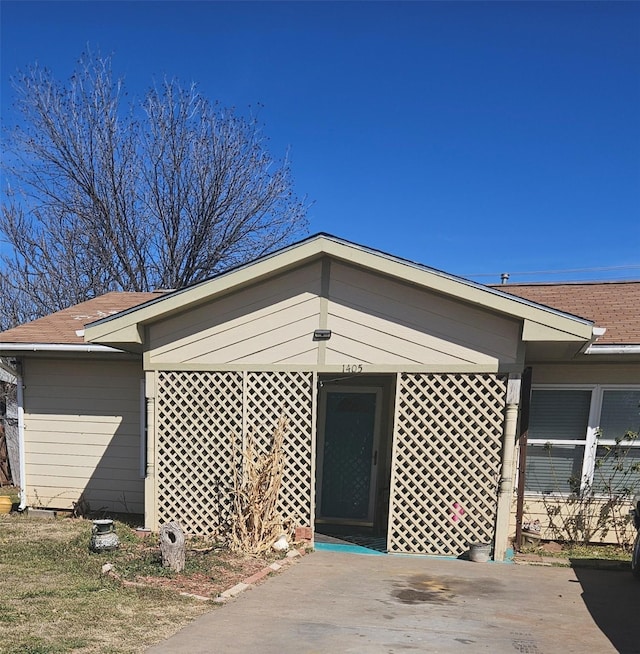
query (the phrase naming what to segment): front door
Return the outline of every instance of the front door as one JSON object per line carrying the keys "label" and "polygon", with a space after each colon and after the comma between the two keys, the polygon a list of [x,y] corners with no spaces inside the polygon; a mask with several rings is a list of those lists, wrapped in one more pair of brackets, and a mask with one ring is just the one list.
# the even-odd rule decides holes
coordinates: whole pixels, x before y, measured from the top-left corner
{"label": "front door", "polygon": [[382,392],[379,388],[332,386],[327,385],[321,388],[320,401],[319,430],[317,465],[317,520],[325,522],[352,524],[373,525],[375,504],[376,478],[380,424],[380,408]]}

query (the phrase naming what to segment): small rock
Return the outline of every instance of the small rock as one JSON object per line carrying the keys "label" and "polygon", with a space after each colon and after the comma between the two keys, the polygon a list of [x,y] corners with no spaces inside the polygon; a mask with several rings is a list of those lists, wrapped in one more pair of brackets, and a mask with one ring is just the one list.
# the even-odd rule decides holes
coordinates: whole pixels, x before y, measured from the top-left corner
{"label": "small rock", "polygon": [[107,563],[103,565],[101,569],[101,574],[106,575],[112,572],[114,568],[114,565],[110,563]]}
{"label": "small rock", "polygon": [[273,549],[277,551],[286,551],[290,548],[285,534],[282,534],[275,542],[272,546]]}

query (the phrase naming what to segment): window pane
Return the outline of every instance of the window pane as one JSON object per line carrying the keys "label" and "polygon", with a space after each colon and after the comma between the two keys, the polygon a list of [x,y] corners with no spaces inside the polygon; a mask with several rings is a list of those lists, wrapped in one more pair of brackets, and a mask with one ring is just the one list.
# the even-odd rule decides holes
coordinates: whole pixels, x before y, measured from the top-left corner
{"label": "window pane", "polygon": [[617,446],[610,447],[598,446],[596,453],[596,461],[593,482],[593,489],[596,494],[608,495],[621,493],[632,495],[640,491],[640,448],[634,448],[628,447],[628,442],[624,442]]}
{"label": "window pane", "polygon": [[556,445],[551,446],[535,445],[528,445],[527,452],[525,482],[525,491],[543,493],[569,493],[576,490],[580,483],[584,453],[584,446]]}
{"label": "window pane", "polygon": [[537,389],[532,392],[529,432],[529,438],[548,440],[554,439],[573,440],[585,440],[588,422],[591,398],[591,390],[543,390]]}
{"label": "window pane", "polygon": [[603,401],[600,420],[601,438],[610,439],[615,439],[623,436],[627,431],[638,432],[640,428],[640,390],[604,390],[603,395]]}

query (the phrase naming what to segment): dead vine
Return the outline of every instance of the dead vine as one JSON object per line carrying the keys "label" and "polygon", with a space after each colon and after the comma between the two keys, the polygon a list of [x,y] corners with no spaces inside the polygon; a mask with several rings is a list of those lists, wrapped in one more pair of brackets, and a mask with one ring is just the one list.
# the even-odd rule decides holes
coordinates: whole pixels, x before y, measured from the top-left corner
{"label": "dead vine", "polygon": [[278,499],[283,477],[284,463],[283,444],[288,425],[288,419],[281,414],[272,436],[270,446],[265,454],[260,454],[256,441],[255,433],[251,430],[247,433],[241,468],[237,468],[234,478],[234,500],[230,547],[232,551],[257,555],[270,550],[273,544],[282,533],[286,533],[281,515],[278,510]]}

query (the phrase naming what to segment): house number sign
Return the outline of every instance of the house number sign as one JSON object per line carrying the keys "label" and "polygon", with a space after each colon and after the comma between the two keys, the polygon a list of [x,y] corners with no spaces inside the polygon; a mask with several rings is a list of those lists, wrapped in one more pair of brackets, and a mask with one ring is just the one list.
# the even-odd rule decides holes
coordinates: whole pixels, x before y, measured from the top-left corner
{"label": "house number sign", "polygon": [[363,372],[363,364],[343,364],[342,369],[342,373],[358,374]]}

